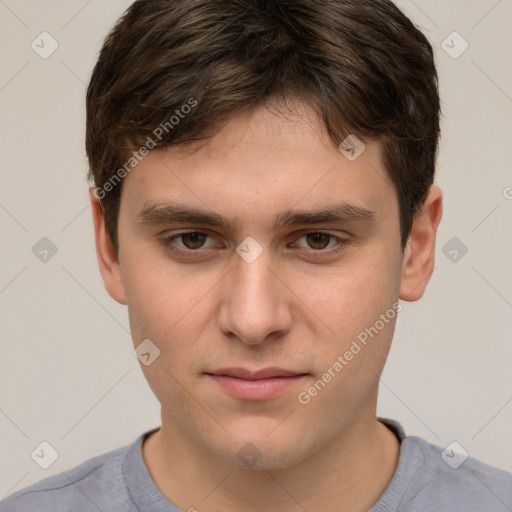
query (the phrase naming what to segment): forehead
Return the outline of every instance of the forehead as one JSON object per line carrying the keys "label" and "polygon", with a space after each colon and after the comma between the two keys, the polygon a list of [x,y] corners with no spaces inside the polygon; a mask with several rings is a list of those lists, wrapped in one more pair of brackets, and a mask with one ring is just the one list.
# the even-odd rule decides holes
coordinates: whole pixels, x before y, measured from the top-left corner
{"label": "forehead", "polygon": [[372,211],[389,210],[396,201],[395,192],[383,163],[381,146],[379,142],[366,142],[364,151],[352,162],[329,139],[321,122],[310,108],[302,104],[293,111],[262,107],[234,116],[216,135],[196,147],[178,146],[152,151],[126,176],[122,194],[121,209],[126,208],[134,215],[149,204],[175,202],[213,211],[253,222],[257,220],[272,222],[276,212],[291,209],[319,208],[327,203],[338,204],[342,203],[355,204]]}

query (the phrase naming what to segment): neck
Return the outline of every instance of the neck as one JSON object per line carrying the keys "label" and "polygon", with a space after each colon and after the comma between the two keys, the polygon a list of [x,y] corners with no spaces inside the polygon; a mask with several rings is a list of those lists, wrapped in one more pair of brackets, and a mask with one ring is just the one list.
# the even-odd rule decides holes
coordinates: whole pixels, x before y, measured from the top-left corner
{"label": "neck", "polygon": [[206,451],[172,423],[169,417],[162,413],[162,428],[147,438],[143,446],[143,457],[155,484],[166,498],[183,511],[214,512],[232,510],[243,512],[254,512],[262,510],[285,512],[300,510],[347,511],[364,511],[369,509],[378,499],[389,483],[398,463],[399,444],[394,434],[376,419],[374,414],[369,418],[358,419],[312,456],[289,468],[273,471],[234,468]]}

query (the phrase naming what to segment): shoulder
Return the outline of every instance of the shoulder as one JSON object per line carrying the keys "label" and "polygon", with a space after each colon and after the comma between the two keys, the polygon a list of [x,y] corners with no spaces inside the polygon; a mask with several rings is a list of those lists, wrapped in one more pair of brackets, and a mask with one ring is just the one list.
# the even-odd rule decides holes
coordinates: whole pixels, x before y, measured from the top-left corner
{"label": "shoulder", "polygon": [[33,511],[44,512],[68,512],[72,510],[80,510],[81,512],[119,510],[130,512],[133,506],[125,486],[122,471],[122,459],[128,447],[123,447],[92,458],[73,468],[42,480],[10,495],[0,503],[0,512],[29,512]]}
{"label": "shoulder", "polygon": [[412,480],[408,499],[412,506],[415,500],[419,505],[418,510],[425,510],[477,511],[485,510],[502,511],[512,510],[512,474],[506,471],[488,465],[472,457],[457,443],[452,443],[444,449],[418,437],[410,436],[403,439],[403,446],[411,455],[415,452],[417,461]]}

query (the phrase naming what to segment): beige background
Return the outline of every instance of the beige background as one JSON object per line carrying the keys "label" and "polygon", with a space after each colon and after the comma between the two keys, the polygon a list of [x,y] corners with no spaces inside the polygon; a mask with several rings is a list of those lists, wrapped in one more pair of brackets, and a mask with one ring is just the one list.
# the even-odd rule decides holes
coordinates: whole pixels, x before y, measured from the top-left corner
{"label": "beige background", "polygon": [[[96,264],[85,176],[87,167],[84,151],[84,91],[104,36],[130,2],[118,0],[0,0],[1,74],[0,78],[1,154],[0,218],[2,239],[0,284],[1,340],[0,377],[0,497],[51,474],[61,472],[94,455],[132,442],[140,433],[159,424],[159,409],[134,357],[125,308],[114,302],[104,290]],[[419,303],[404,303],[390,358],[382,379],[379,414],[401,420],[408,433],[421,436],[443,447],[456,440],[473,456],[512,471],[512,323],[511,150],[512,98],[510,0],[400,0],[399,5],[427,34],[436,50],[444,113],[438,181],[445,193],[445,216],[438,233],[437,267],[426,295]],[[30,46],[43,30],[49,32],[60,46],[48,59],[42,59]],[[45,440],[58,451],[58,459],[47,469],[41,469],[30,455]],[[440,45],[455,30],[470,46],[457,58],[450,57]],[[49,237],[58,252],[44,264],[31,251],[42,237]],[[456,263],[449,259],[453,246],[442,249],[454,236],[469,249]],[[459,53],[465,43],[456,35],[447,39],[450,53]]]}

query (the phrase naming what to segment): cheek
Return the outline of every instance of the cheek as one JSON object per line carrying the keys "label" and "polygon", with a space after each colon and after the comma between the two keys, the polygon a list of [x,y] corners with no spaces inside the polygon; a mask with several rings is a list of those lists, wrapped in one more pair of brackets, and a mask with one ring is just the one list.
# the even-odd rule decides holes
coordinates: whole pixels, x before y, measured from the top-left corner
{"label": "cheek", "polygon": [[134,343],[138,342],[139,338],[148,338],[163,341],[172,331],[174,327],[200,299],[201,290],[196,279],[192,284],[187,276],[178,272],[160,258],[155,257],[155,249],[142,251],[131,250],[123,261],[123,281],[128,301],[128,310]]}
{"label": "cheek", "polygon": [[[197,366],[204,359],[205,354],[198,354],[199,341],[206,338],[209,343],[213,338],[212,327],[215,310],[215,296],[216,288],[222,279],[223,272],[208,270],[201,271],[190,266],[178,271],[167,263],[160,262],[148,255],[147,259],[140,258],[136,261],[126,261],[125,288],[128,299],[128,308],[130,327],[135,347],[144,340],[149,339],[155,343],[160,350],[158,361],[159,365],[164,367],[181,381],[197,371]],[[154,372],[149,371],[146,376],[150,379],[155,379]],[[158,376],[167,382],[169,377],[159,372]]]}
{"label": "cheek", "polygon": [[[211,279],[193,280],[170,270],[170,266],[161,264],[153,258],[152,264],[148,254],[148,259],[140,257],[131,261],[125,260],[125,289],[127,294],[130,325],[134,346],[149,338],[160,350],[157,358],[146,367],[141,360],[141,368],[150,387],[168,414],[173,415],[173,404],[184,404],[191,401],[187,391],[194,383],[197,346],[198,333],[204,328],[202,322],[207,315],[208,302],[201,299],[207,291],[201,287],[212,287]],[[182,411],[183,416],[189,412]]]}
{"label": "cheek", "polygon": [[343,302],[340,306],[335,324],[335,311],[331,315],[331,325],[335,325],[335,336],[331,343],[320,343],[314,348],[318,357],[315,374],[298,394],[296,398],[300,408],[304,407],[304,412],[317,428],[335,433],[343,421],[347,423],[356,416],[364,405],[373,403],[378,388],[378,384],[389,350],[400,305],[396,302],[385,303],[381,300],[371,300],[366,297],[366,301],[359,304]]}
{"label": "cheek", "polygon": [[338,349],[351,340],[356,338],[359,333],[379,320],[380,316],[390,309],[396,301],[398,297],[400,283],[400,266],[396,255],[387,253],[383,249],[379,255],[376,251],[368,251],[356,260],[313,279],[305,279],[297,294],[304,298],[304,303],[312,309],[318,319],[318,323],[323,323],[331,339],[337,340],[336,344]]}
{"label": "cheek", "polygon": [[308,293],[307,302],[312,305],[319,320],[315,324],[326,326],[320,330],[328,334],[323,341],[315,344],[314,349],[316,356],[315,375],[304,389],[303,402],[297,397],[299,403],[308,402],[314,417],[330,416],[338,421],[342,410],[354,410],[367,400],[375,390],[389,351],[398,312],[402,307],[397,303],[400,278],[400,265],[396,255],[383,252],[379,254],[373,253],[365,261],[362,257],[358,263],[334,270],[328,279],[312,280],[303,287],[303,293]]}

